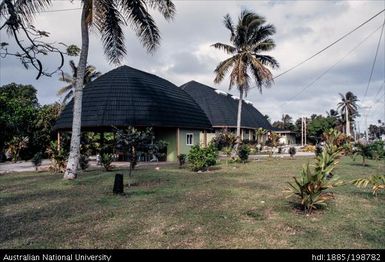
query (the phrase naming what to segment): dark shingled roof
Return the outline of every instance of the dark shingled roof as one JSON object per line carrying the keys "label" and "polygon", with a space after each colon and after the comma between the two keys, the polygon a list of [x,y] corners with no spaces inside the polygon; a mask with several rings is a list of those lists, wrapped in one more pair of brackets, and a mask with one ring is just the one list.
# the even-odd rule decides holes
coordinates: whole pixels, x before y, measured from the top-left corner
{"label": "dark shingled roof", "polygon": [[[216,92],[223,92],[195,81],[190,81],[180,87],[184,90],[193,97],[193,98],[206,114],[210,121],[213,127],[223,127],[236,128],[237,122],[238,100],[232,98],[230,94],[219,94]],[[273,128],[263,115],[252,105],[244,102],[242,106],[242,112],[241,127],[253,129],[262,128],[270,130]]]}
{"label": "dark shingled roof", "polygon": [[[187,93],[170,82],[154,75],[126,66],[121,66],[101,76],[89,84],[84,88],[82,108],[82,130],[99,130],[110,129],[112,125],[118,127],[131,126],[172,127],[202,129],[207,129],[211,128],[211,124],[202,110]],[[71,129],[73,112],[73,99],[65,108],[56,123],[54,129],[68,130]]]}

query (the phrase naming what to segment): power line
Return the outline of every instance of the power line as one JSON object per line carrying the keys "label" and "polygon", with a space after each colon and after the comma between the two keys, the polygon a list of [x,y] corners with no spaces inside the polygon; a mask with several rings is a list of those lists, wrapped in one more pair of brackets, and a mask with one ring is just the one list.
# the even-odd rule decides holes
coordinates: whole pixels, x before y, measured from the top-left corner
{"label": "power line", "polygon": [[339,60],[330,67],[325,71],[318,76],[311,82],[308,84],[302,89],[297,93],[288,99],[280,105],[280,107],[289,102],[291,102],[292,99],[296,97],[302,93],[307,89],[313,85],[320,79],[325,75],[333,68],[347,57],[356,50],[366,41],[372,36],[381,28],[382,28],[382,25],[381,25],[371,33],[364,38],[361,42],[352,49],[345,55]]}
{"label": "power line", "polygon": [[380,35],[380,37],[378,41],[376,50],[373,62],[371,69],[370,75],[368,81],[368,82],[364,95],[363,101],[364,101],[367,95],[370,84],[373,74],[376,61],[378,54],[379,49],[381,42],[381,41],[383,34],[385,23],[385,17],[383,22],[382,29]]}
{"label": "power line", "polygon": [[273,78],[273,80],[291,71],[305,63],[313,58],[331,47],[357,30],[372,20],[379,15],[385,11],[385,9],[382,10],[373,16],[369,19],[362,23],[358,26],[338,39],[321,50],[316,53],[310,57],[301,62],[287,70],[277,76]]}

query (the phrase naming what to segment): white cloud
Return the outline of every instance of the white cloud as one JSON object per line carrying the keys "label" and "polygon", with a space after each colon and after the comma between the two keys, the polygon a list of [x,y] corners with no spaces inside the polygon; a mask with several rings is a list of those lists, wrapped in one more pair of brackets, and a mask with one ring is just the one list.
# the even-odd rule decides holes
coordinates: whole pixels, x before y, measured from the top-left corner
{"label": "white cloud", "polygon": [[[218,63],[228,56],[209,46],[216,42],[228,42],[229,32],[222,24],[223,16],[228,12],[235,20],[243,7],[255,11],[266,18],[267,22],[273,24],[278,31],[274,37],[277,46],[270,54],[280,62],[280,69],[272,72],[277,75],[314,54],[384,8],[384,1],[192,1],[176,1],[177,15],[173,23],[166,22],[157,12],[153,13],[162,35],[161,46],[154,55],[148,55],[130,28],[125,28],[125,34],[128,54],[123,63],[159,75],[178,85],[195,80],[228,92],[228,81],[217,85],[213,84],[214,75],[213,71]],[[273,120],[279,119],[283,113],[289,113],[295,119],[302,115],[323,114],[331,108],[335,108],[339,98],[338,93],[353,92],[362,100],[365,91],[380,31],[377,32],[360,47],[314,84],[296,97],[296,94],[323,72],[344,56],[366,36],[381,25],[385,16],[382,14],[366,25],[342,41],[307,63],[279,78],[271,89],[264,90],[262,95],[255,89],[250,91],[247,98],[264,114],[270,115]],[[37,27],[51,32],[52,41],[80,44],[80,10],[63,12],[41,13],[36,20]],[[34,71],[27,71],[15,61],[1,59],[0,84],[12,82],[31,83],[38,89],[39,101],[43,103],[49,103],[57,100],[56,91],[62,84],[56,78],[34,81]],[[384,78],[384,37],[372,80],[364,105],[369,106],[377,100],[376,94]],[[99,71],[106,72],[114,67],[105,60],[99,34],[92,33],[91,39],[89,63],[95,65]],[[368,123],[376,123],[379,118],[383,117],[382,103],[376,103],[368,117]],[[52,10],[78,7],[80,2],[55,1]],[[52,60],[48,64],[53,67],[56,61]],[[231,90],[230,94],[237,95],[236,90]],[[0,33],[3,42],[5,35]],[[287,100],[295,95],[292,101]],[[364,122],[361,116],[360,123]]]}

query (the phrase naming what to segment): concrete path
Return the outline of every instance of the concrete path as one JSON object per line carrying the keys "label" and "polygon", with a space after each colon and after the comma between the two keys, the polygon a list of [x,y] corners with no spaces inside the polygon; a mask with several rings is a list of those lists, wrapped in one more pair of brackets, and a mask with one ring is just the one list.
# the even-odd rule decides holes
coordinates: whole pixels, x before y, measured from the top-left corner
{"label": "concrete path", "polygon": [[[19,172],[31,172],[35,171],[35,167],[33,165],[31,161],[19,161],[15,163],[11,162],[0,163],[0,174],[4,173]],[[137,167],[157,166],[162,165],[176,164],[176,162],[141,162],[143,163],[138,163]],[[42,165],[39,167],[39,171],[48,171],[51,162],[47,159],[42,161]],[[314,157],[316,154],[309,152],[297,152],[295,157]],[[251,160],[263,160],[269,157],[269,155],[250,155],[249,158]],[[115,167],[124,167],[129,168],[129,162],[114,162],[111,164]],[[290,154],[273,154],[272,157],[277,158],[290,158]],[[90,167],[97,168],[101,168],[101,166],[97,164],[95,160],[89,161]],[[220,155],[220,159],[226,159],[226,155]]]}

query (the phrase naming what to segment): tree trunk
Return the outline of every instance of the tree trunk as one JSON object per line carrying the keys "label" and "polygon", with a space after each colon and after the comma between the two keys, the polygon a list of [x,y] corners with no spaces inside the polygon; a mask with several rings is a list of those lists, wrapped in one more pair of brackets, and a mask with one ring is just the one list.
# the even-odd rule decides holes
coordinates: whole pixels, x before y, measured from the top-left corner
{"label": "tree trunk", "polygon": [[346,121],[346,135],[349,136],[350,136],[350,132],[349,117],[349,112],[347,106],[346,109],[346,115],[345,113]]}
{"label": "tree trunk", "polygon": [[237,124],[236,139],[237,137],[235,148],[235,152],[238,152],[239,147],[241,142],[241,127],[240,129],[241,123],[242,108],[243,96],[243,91],[244,90],[240,89],[240,94],[238,107],[237,118]]}
{"label": "tree trunk", "polygon": [[90,4],[90,0],[85,0],[83,6],[81,18],[81,28],[82,44],[80,56],[78,65],[78,69],[75,88],[74,95],[73,118],[71,139],[70,152],[66,169],[63,179],[75,179],[77,176],[77,171],[80,155],[80,147],[81,125],[82,100],[83,90],[83,83],[88,54],[89,44],[89,37],[88,26],[86,21],[86,17],[89,9]]}

